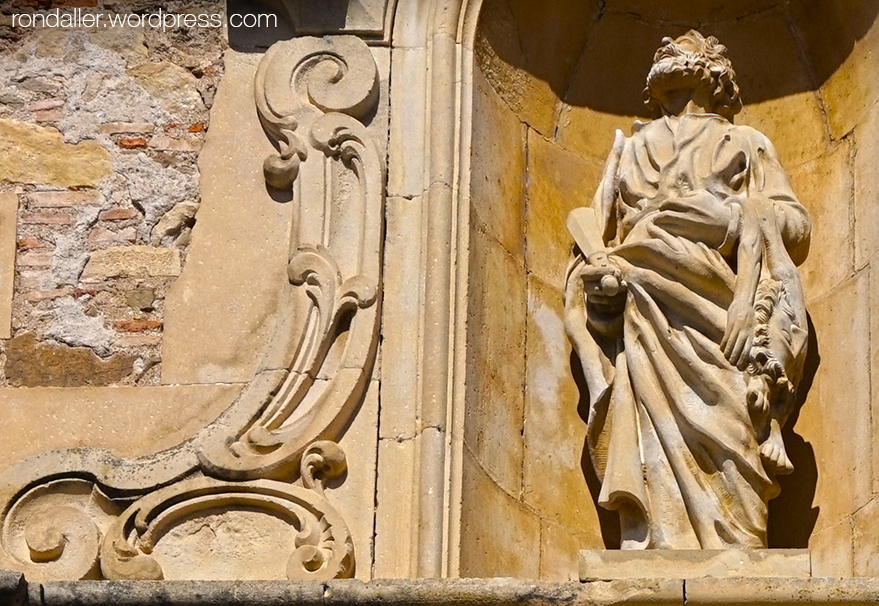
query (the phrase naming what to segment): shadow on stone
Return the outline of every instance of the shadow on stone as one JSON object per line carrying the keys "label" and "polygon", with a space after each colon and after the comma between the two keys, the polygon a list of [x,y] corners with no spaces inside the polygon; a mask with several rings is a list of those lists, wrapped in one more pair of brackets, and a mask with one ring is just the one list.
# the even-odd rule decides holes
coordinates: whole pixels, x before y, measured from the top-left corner
{"label": "shadow on stone", "polygon": [[820,508],[811,506],[815,495],[818,473],[813,446],[793,431],[820,363],[820,354],[814,324],[809,316],[809,336],[808,351],[800,384],[798,390],[796,407],[782,432],[788,455],[794,467],[794,473],[778,478],[781,489],[780,495],[769,502],[768,535],[768,545],[772,548],[806,548],[818,517]]}
{"label": "shadow on stone", "polygon": [[[618,513],[602,508],[597,502],[601,488],[601,482],[596,473],[589,454],[588,442],[584,442],[581,458],[581,468],[597,512],[602,538],[607,549],[618,549],[620,545],[620,525]],[[581,364],[575,353],[572,352],[570,359],[572,373],[580,394],[580,399],[578,403],[578,412],[585,424],[588,419],[588,388],[585,381]]]}

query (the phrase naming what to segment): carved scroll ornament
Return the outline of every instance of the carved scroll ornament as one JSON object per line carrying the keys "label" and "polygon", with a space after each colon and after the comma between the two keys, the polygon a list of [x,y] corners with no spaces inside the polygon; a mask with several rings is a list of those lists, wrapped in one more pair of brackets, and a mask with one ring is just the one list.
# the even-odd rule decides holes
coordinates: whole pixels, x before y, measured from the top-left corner
{"label": "carved scroll ornament", "polygon": [[256,105],[261,121],[279,152],[264,161],[266,181],[270,190],[286,189],[295,207],[290,244],[285,310],[261,368],[227,411],[188,442],[148,457],[127,460],[97,449],[49,452],[25,461],[0,476],[0,498],[4,499],[0,567],[21,570],[31,579],[163,579],[162,566],[151,554],[159,541],[183,519],[209,511],[252,510],[286,520],[296,531],[286,568],[289,580],[324,580],[354,575],[354,545],[344,520],[324,493],[324,481],[345,476],[346,458],[336,441],[359,409],[371,377],[377,348],[380,306],[384,163],[378,147],[362,121],[376,108],[379,77],[369,48],[356,37],[300,38],[275,44],[262,59],[255,81]]}

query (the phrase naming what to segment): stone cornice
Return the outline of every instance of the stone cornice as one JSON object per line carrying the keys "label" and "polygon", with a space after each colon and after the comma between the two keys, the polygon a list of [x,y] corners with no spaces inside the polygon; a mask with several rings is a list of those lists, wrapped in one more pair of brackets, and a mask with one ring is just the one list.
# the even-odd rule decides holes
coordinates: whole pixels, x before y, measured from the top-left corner
{"label": "stone cornice", "polygon": [[237,581],[91,581],[28,583],[21,573],[2,571],[0,575],[0,602],[9,606],[110,606],[144,606],[158,604],[173,606],[217,606],[233,604],[244,606],[277,606],[291,604],[302,606],[370,606],[374,605],[405,606],[542,606],[578,604],[601,606],[624,604],[631,606],[701,606],[752,603],[783,605],[806,604],[866,604],[879,602],[879,579],[779,578],[754,579],[632,580],[551,583],[517,579],[381,580],[366,583],[354,580],[341,580],[325,582]]}

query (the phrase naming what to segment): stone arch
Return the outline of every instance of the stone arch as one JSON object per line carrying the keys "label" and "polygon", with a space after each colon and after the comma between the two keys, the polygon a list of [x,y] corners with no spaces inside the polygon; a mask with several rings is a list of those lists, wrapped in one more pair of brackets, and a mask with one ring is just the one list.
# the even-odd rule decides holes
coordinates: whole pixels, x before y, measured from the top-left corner
{"label": "stone arch", "polygon": [[[879,44],[878,3],[869,1],[849,15],[839,7],[805,2],[782,6],[772,2],[729,5],[736,14],[712,15],[706,2],[691,6],[692,16],[683,18],[672,3],[606,3],[607,18],[595,33],[602,45],[581,45],[577,59],[590,71],[591,89],[571,80],[529,82],[529,66],[515,64],[515,49],[493,48],[501,73],[483,74],[510,127],[524,129],[536,144],[527,153],[543,146],[543,181],[569,157],[578,178],[566,184],[586,200],[611,140],[609,133],[643,114],[636,108],[640,72],[623,82],[628,101],[601,96],[595,84],[612,75],[628,33],[651,38],[623,60],[629,68],[663,36],[694,26],[719,37],[728,47],[743,84],[746,106],[740,121],[763,130],[776,142],[794,184],[816,223],[812,255],[803,268],[818,342],[812,343],[812,388],[798,423],[800,467],[807,476],[795,479],[776,505],[796,508],[796,525],[775,528],[775,545],[811,546],[818,570],[846,576],[858,567],[852,551],[876,549],[865,531],[858,530],[861,509],[874,507],[870,435],[870,338],[864,328],[876,314],[867,289],[877,248],[867,235],[876,222],[870,202],[877,194],[874,146],[865,143],[877,129],[879,88],[868,75],[877,69],[869,49]],[[505,292],[486,293],[478,289],[498,267],[476,267],[510,254],[502,233],[489,233],[509,209],[498,199],[476,199],[488,147],[480,147],[478,131],[487,115],[477,98],[480,45],[487,43],[479,22],[500,3],[398,1],[391,43],[397,58],[423,53],[430,80],[392,100],[391,146],[421,152],[390,166],[389,195],[423,202],[424,288],[423,336],[435,331],[436,341],[425,340],[420,371],[437,375],[421,382],[418,401],[434,415],[437,447],[445,443],[443,459],[430,458],[438,450],[422,449],[419,490],[423,496],[431,485],[441,487],[448,510],[435,499],[421,497],[413,543],[421,574],[536,576],[525,554],[551,550],[567,540],[566,552],[586,545],[563,536],[570,528],[529,499],[524,479],[505,481],[505,470],[524,468],[526,461],[501,462],[511,437],[538,422],[522,404],[520,422],[492,435],[489,419],[499,408],[480,410],[494,377],[478,368],[497,351],[510,351],[503,342],[476,344],[491,314],[474,315],[474,300],[501,300]],[[556,89],[570,92],[568,107],[554,107],[546,126],[538,108],[527,105],[544,91],[560,96]],[[479,532],[494,506],[513,524],[495,535]],[[534,225],[531,242],[566,235],[561,225]],[[528,315],[534,330],[540,325],[530,314],[548,302],[526,298],[518,303],[520,316]],[[517,339],[517,356],[529,355],[541,336],[533,331]],[[417,119],[393,117],[405,101],[426,109]],[[530,547],[517,559],[491,559],[488,554],[514,550],[530,540]],[[834,409],[841,378],[846,376],[846,414]],[[535,94],[517,101],[515,86],[498,86],[505,77]],[[842,477],[846,487],[842,496],[820,477]],[[428,554],[442,528],[449,529],[441,550]],[[525,250],[518,274],[528,276],[543,270],[529,267]],[[815,32],[821,23],[834,25],[823,42]],[[521,13],[541,10],[532,3],[516,2]],[[853,546],[841,556],[830,547],[841,543]],[[550,297],[552,276],[542,275],[545,294]],[[525,162],[530,182],[541,173]],[[478,486],[488,487],[497,498],[492,502]],[[837,313],[843,307],[857,310],[853,316]],[[538,576],[561,574],[537,567]],[[523,45],[521,30],[509,40]],[[557,488],[533,486],[532,494]],[[568,133],[557,117],[570,119]],[[566,243],[552,253],[564,257]],[[531,39],[537,48],[548,38]],[[502,400],[510,385],[497,390]],[[506,293],[520,292],[506,283]],[[853,345],[855,361],[847,363]],[[558,211],[548,222],[564,217]]]}

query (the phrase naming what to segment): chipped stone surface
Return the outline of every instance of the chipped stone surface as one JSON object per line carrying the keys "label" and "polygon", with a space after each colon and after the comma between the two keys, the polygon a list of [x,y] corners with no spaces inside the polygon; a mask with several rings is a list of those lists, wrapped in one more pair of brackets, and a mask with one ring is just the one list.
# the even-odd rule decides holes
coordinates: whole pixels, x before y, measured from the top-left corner
{"label": "chipped stone surface", "polygon": [[35,336],[29,332],[9,341],[5,348],[6,357],[5,374],[10,385],[18,387],[71,387],[89,385],[99,386],[116,383],[132,372],[135,355],[117,354],[105,360],[97,356],[93,350],[85,347],[71,347],[59,344],[38,343]]}
{"label": "chipped stone surface", "polygon": [[82,273],[82,280],[86,282],[91,281],[98,281],[119,276],[142,277],[179,276],[181,269],[181,259],[179,250],[146,246],[118,246],[96,251],[91,256]]}
{"label": "chipped stone surface", "polygon": [[177,115],[186,115],[204,108],[201,97],[195,89],[196,79],[189,71],[169,62],[164,61],[157,63],[147,63],[129,70],[128,74],[133,76],[138,85],[160,101],[162,105],[169,113]]}
{"label": "chipped stone surface", "polygon": [[65,143],[62,136],[57,130],[10,120],[2,119],[0,123],[0,180],[15,183],[45,184],[66,187],[94,186],[111,174],[110,153],[95,141],[86,141],[73,145]]}

